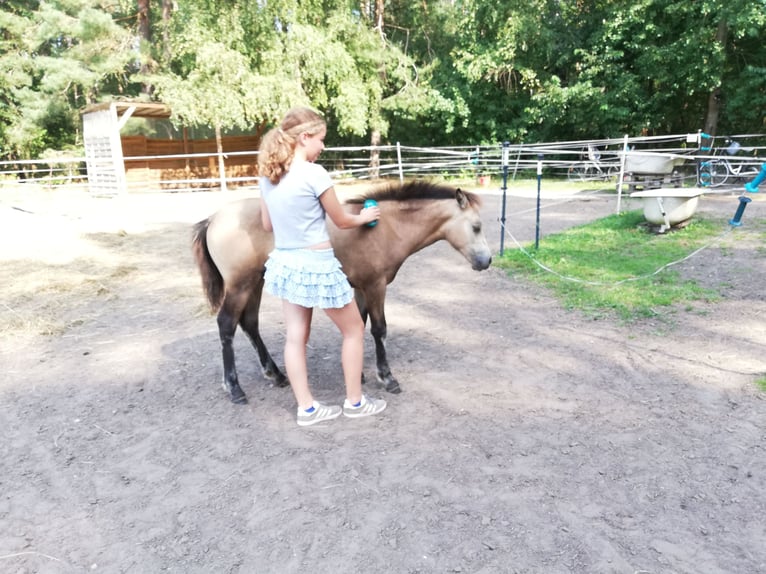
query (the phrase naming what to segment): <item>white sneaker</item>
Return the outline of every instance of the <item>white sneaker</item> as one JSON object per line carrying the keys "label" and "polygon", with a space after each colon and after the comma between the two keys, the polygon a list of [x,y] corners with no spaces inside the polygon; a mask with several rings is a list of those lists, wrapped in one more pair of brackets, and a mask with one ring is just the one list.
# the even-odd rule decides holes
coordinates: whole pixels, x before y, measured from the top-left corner
{"label": "white sneaker", "polygon": [[310,411],[309,412],[299,407],[297,411],[297,424],[300,426],[309,426],[323,421],[335,419],[341,414],[342,410],[340,406],[334,405],[325,405],[318,402],[314,401]]}
{"label": "white sneaker", "polygon": [[365,395],[362,395],[362,399],[358,405],[351,404],[347,398],[344,402],[343,409],[343,413],[346,417],[353,418],[363,417],[377,414],[381,412],[386,408],[387,404],[385,400],[369,398]]}

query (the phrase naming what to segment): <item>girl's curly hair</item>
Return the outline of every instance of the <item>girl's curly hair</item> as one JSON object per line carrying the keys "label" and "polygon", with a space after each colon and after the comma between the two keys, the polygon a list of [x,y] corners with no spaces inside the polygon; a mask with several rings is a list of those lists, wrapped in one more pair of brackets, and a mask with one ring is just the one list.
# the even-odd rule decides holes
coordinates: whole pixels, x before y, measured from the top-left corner
{"label": "girl's curly hair", "polygon": [[296,107],[287,112],[279,126],[268,131],[262,139],[259,151],[258,160],[259,174],[268,178],[275,186],[288,171],[293,159],[298,138],[303,132],[313,136],[326,127],[326,123],[322,116],[312,109],[305,107]]}

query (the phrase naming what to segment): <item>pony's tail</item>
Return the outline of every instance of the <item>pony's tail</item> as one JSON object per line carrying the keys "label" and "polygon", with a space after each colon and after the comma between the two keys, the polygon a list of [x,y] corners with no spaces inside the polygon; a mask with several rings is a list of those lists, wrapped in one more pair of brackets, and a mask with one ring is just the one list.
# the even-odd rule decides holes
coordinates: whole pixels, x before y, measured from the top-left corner
{"label": "pony's tail", "polygon": [[193,229],[192,246],[192,251],[199,271],[201,276],[203,289],[211,307],[215,311],[221,306],[224,295],[224,281],[222,276],[210,255],[207,242],[207,232],[210,222],[209,218],[195,224]]}

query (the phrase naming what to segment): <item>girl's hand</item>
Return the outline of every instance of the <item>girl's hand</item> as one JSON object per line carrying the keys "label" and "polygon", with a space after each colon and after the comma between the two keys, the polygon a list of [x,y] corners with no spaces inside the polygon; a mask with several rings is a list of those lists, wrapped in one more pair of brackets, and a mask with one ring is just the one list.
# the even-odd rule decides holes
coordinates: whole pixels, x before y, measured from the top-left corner
{"label": "girl's hand", "polygon": [[334,187],[330,187],[325,192],[320,195],[320,201],[325,211],[335,225],[339,228],[344,229],[348,229],[361,226],[366,224],[372,226],[377,225],[374,223],[380,216],[380,211],[377,206],[364,208],[358,213],[349,209],[348,212],[339,201],[335,192]]}
{"label": "girl's hand", "polygon": [[370,222],[377,221],[380,217],[380,209],[377,205],[364,208],[361,210],[360,215],[363,219],[362,224],[372,223]]}

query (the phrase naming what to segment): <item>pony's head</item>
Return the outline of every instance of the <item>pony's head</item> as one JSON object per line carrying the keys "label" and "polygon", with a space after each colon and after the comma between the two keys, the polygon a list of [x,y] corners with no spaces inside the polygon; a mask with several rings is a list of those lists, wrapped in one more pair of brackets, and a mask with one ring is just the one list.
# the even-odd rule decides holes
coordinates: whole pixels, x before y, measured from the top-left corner
{"label": "pony's head", "polygon": [[415,205],[423,204],[424,224],[438,224],[438,229],[434,230],[437,239],[445,239],[468,260],[474,270],[483,270],[488,268],[491,263],[491,252],[484,234],[480,213],[481,201],[479,195],[446,185],[417,180],[398,185],[391,185],[373,190],[349,201],[353,203],[361,203],[368,199],[375,199],[380,205],[391,200]]}

